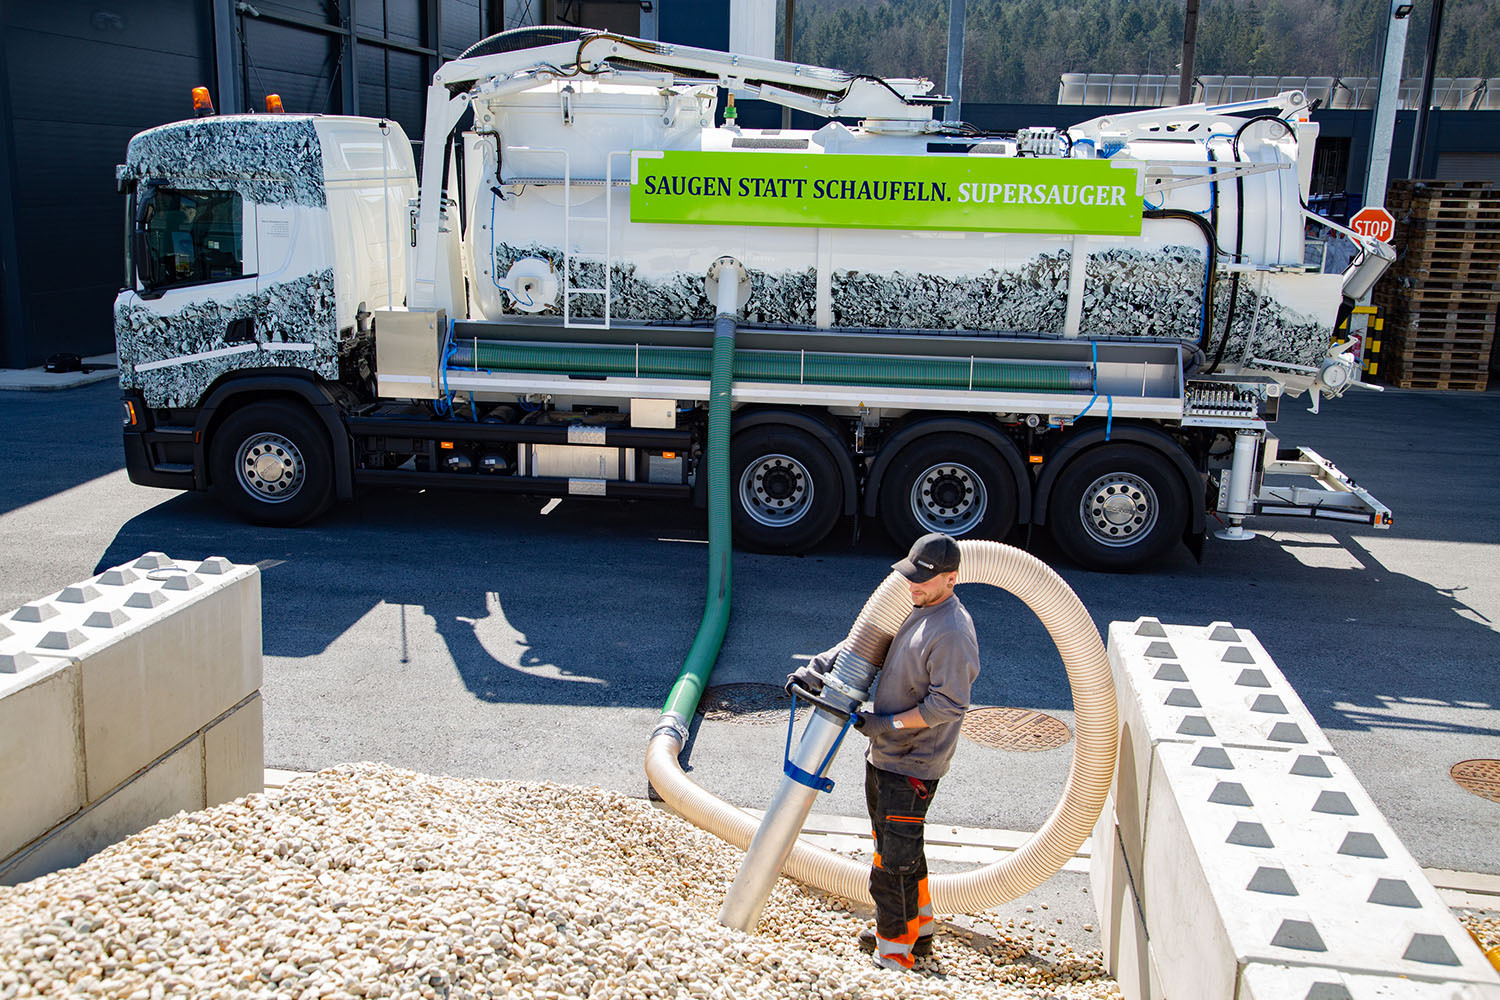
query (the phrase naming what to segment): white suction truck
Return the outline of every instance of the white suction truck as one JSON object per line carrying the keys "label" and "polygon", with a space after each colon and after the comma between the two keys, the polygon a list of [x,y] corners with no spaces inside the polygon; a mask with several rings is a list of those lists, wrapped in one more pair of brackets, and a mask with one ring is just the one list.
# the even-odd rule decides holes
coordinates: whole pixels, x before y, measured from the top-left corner
{"label": "white suction truck", "polygon": [[[747,548],[798,553],[820,543],[844,516],[878,519],[901,548],[923,531],[996,540],[1027,524],[1046,529],[1070,557],[1094,569],[1139,569],[1182,541],[1198,553],[1215,519],[1232,538],[1251,515],[1293,515],[1389,525],[1391,513],[1314,452],[1281,446],[1269,429],[1287,396],[1336,397],[1359,381],[1357,361],[1331,342],[1343,305],[1365,292],[1393,257],[1388,246],[1342,229],[1359,253],[1344,274],[1305,265],[1308,189],[1316,131],[1300,92],[1226,107],[1184,106],[999,135],[940,119],[945,103],[925,80],[889,79],[577,29],[533,27],[489,37],[438,71],[428,94],[420,177],[408,139],[392,120],[286,114],[208,116],[157,127],[133,137],[118,180],[130,199],[129,279],[115,306],[129,476],[142,485],[212,491],[237,513],[266,524],[298,524],[366,488],[384,485],[704,502],[711,344],[716,316],[728,310],[736,321],[729,455],[734,537]],[[752,97],[827,118],[815,132],[738,127],[735,98]]]}

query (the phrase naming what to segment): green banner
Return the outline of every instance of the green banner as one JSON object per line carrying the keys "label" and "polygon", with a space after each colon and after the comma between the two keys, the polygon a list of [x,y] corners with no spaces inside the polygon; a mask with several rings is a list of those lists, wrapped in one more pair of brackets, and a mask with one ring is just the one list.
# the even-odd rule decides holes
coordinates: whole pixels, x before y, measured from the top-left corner
{"label": "green banner", "polygon": [[1143,201],[1137,193],[1138,170],[1102,160],[983,156],[903,156],[736,152],[667,151],[635,154],[631,186],[630,211],[632,222],[653,223],[968,231],[1133,236],[1141,234]]}

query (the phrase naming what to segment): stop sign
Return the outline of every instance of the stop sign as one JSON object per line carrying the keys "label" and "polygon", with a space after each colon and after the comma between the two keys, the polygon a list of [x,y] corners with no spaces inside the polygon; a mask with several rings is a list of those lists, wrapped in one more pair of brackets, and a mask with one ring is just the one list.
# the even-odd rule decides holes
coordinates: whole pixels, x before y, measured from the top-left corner
{"label": "stop sign", "polygon": [[1380,206],[1370,206],[1362,209],[1351,218],[1349,227],[1359,234],[1389,243],[1394,233],[1395,220],[1389,211]]}

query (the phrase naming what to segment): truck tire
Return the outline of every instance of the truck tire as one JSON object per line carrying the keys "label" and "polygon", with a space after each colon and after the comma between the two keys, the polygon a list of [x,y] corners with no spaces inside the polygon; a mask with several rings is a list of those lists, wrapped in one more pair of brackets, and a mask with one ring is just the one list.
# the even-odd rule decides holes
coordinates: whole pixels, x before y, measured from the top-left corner
{"label": "truck tire", "polygon": [[331,450],[325,433],[304,406],[292,402],[268,401],[247,405],[228,416],[211,439],[209,461],[212,489],[222,504],[252,523],[276,526],[294,526],[308,521],[326,509],[332,501],[334,481]]}
{"label": "truck tire", "polygon": [[805,430],[762,424],[742,431],[731,441],[731,472],[730,483],[733,533],[736,544],[750,550],[775,553],[801,553],[823,541],[836,523],[842,509],[841,481],[834,460],[823,445]]}
{"label": "truck tire", "polygon": [[942,434],[912,442],[897,455],[880,483],[879,507],[881,519],[894,544],[904,552],[915,539],[930,532],[941,532],[952,536],[1002,540],[1016,524],[1018,505],[1016,485],[1001,456],[990,445],[968,435]]}
{"label": "truck tire", "polygon": [[1182,539],[1188,511],[1187,490],[1182,478],[1167,458],[1147,447],[1134,444],[1107,444],[1087,450],[1072,461],[1059,476],[1049,501],[1047,527],[1059,547],[1070,558],[1087,569],[1110,572],[1127,572],[1146,568]]}

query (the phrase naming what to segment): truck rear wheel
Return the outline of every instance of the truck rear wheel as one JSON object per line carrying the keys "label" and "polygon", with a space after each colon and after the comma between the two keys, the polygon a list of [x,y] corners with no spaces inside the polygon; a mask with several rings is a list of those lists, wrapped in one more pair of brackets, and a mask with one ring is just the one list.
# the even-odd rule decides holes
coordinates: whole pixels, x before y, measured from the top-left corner
{"label": "truck rear wheel", "polygon": [[929,437],[910,444],[898,454],[880,483],[879,507],[882,520],[893,541],[904,551],[917,537],[934,531],[954,536],[1002,540],[1015,525],[1017,516],[1017,489],[1000,455],[992,447],[967,434]]}
{"label": "truck rear wheel", "polygon": [[330,506],[333,494],[333,471],[330,448],[325,434],[305,408],[289,402],[269,401],[245,406],[225,419],[210,443],[210,468],[213,492],[223,504],[251,523],[290,527],[309,520]]}
{"label": "truck rear wheel", "polygon": [[1187,516],[1187,489],[1181,477],[1166,457],[1144,446],[1129,444],[1109,444],[1086,451],[1065,468],[1054,485],[1048,509],[1048,530],[1063,552],[1086,569],[1115,572],[1132,571],[1147,567],[1181,539]]}
{"label": "truck rear wheel", "polygon": [[826,449],[811,435],[799,429],[764,425],[750,428],[735,436],[731,445],[732,526],[736,543],[751,550],[780,553],[805,552],[825,538],[839,518],[843,498],[837,467]]}

